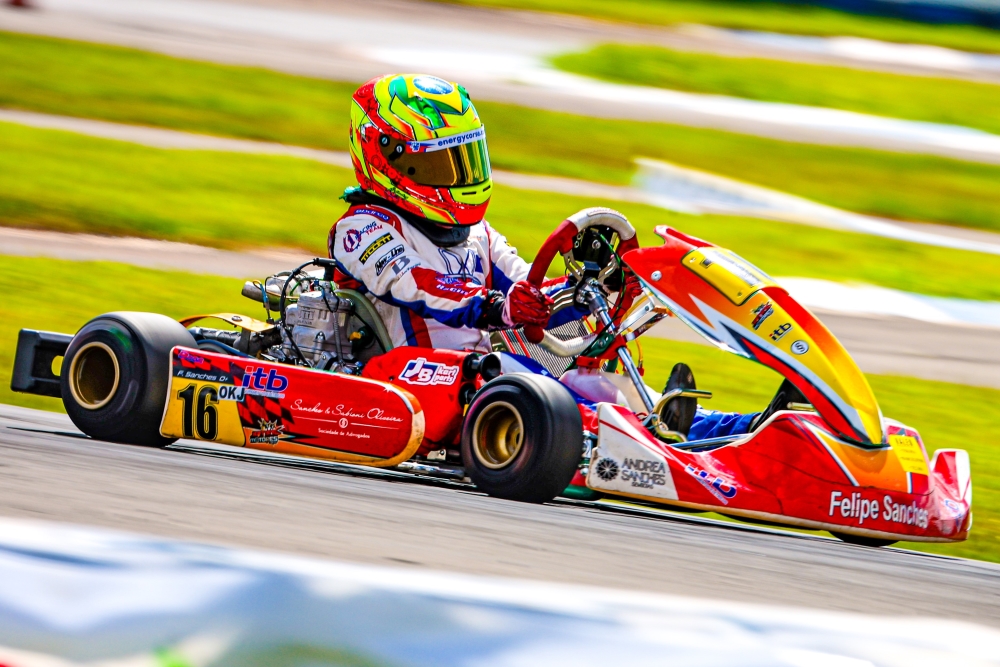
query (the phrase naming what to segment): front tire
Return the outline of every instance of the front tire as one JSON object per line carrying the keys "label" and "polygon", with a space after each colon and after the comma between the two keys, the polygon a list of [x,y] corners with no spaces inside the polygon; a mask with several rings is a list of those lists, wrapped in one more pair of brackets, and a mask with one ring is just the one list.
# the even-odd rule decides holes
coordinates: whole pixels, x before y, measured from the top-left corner
{"label": "front tire", "polygon": [[561,494],[570,483],[578,467],[582,456],[583,432],[582,420],[576,403],[566,388],[551,378],[525,373],[517,373],[503,376],[487,384],[475,397],[464,420],[462,436],[462,456],[467,474],[477,487],[492,496],[524,502],[541,503],[549,501]]}
{"label": "front tire", "polygon": [[163,315],[133,312],[117,312],[102,315],[88,322],[72,339],[63,360],[60,382],[64,406],[73,423],[86,434],[96,439],[127,444],[161,447],[175,441],[160,435],[159,429],[164,409],[170,377],[170,351],[175,346],[197,347],[196,341],[181,324]]}

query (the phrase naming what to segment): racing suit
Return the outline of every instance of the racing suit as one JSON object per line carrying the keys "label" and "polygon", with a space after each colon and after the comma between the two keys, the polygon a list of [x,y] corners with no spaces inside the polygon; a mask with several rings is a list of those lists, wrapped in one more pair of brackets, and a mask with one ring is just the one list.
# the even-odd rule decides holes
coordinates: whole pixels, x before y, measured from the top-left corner
{"label": "racing suit", "polygon": [[[465,241],[449,247],[437,246],[402,215],[390,207],[374,203],[353,204],[330,231],[328,251],[337,264],[335,280],[343,288],[358,290],[370,299],[384,321],[394,346],[416,346],[488,352],[493,350],[484,324],[493,289],[506,295],[513,284],[526,279],[531,266],[518,256],[515,248],[485,221],[472,226]],[[754,416],[710,411],[699,408],[688,439],[701,439],[747,432]],[[547,329],[584,317],[588,312],[571,307],[563,309],[550,318]],[[565,278],[547,280],[542,291],[550,294],[565,286]]]}
{"label": "racing suit", "polygon": [[[466,241],[450,247],[438,247],[404,217],[387,206],[366,203],[353,205],[330,231],[329,254],[337,263],[339,285],[366,293],[384,321],[394,346],[416,346],[491,352],[492,348],[485,325],[492,290],[506,295],[513,284],[526,279],[531,266],[518,256],[515,249],[485,221],[472,226]],[[587,312],[567,307],[549,320],[549,328],[582,318]],[[542,292],[554,292],[565,285],[565,279],[547,280]]]}

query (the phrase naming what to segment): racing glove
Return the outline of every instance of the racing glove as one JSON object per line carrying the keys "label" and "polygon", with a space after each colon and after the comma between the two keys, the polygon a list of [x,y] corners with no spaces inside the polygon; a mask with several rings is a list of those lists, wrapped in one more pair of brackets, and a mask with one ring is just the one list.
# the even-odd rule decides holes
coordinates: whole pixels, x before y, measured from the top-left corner
{"label": "racing glove", "polygon": [[503,311],[503,319],[505,324],[510,327],[527,324],[543,327],[547,324],[552,312],[553,300],[542,292],[537,287],[526,281],[519,281],[511,286],[506,296]]}
{"label": "racing glove", "polygon": [[480,327],[494,329],[511,328],[525,324],[544,326],[549,322],[553,300],[527,281],[520,281],[512,285],[506,296],[496,290],[488,292],[487,303]]}

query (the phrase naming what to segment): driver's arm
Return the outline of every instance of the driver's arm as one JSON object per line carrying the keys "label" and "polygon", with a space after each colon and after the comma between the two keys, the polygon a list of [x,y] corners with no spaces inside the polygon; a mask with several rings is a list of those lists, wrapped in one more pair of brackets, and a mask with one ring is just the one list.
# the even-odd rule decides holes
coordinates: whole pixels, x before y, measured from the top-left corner
{"label": "driver's arm", "polygon": [[485,328],[491,313],[491,296],[487,287],[449,277],[428,267],[395,227],[370,215],[355,215],[341,219],[334,230],[329,250],[341,271],[359,282],[379,299],[396,307],[408,308],[423,318],[429,318],[451,327]]}

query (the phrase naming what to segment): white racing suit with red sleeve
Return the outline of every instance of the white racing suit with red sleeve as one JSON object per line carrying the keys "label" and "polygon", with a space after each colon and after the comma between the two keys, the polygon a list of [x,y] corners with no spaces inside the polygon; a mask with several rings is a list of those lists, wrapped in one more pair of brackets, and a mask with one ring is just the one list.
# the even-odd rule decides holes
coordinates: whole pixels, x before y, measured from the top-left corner
{"label": "white racing suit with red sleeve", "polygon": [[[506,294],[513,284],[527,277],[530,265],[518,256],[516,250],[485,221],[472,226],[467,240],[452,247],[439,247],[404,218],[389,208],[370,204],[358,204],[352,206],[330,231],[329,254],[337,262],[337,282],[342,287],[356,289],[366,294],[382,317],[395,346],[410,346],[491,351],[488,331],[483,330],[491,289]],[[582,318],[587,312],[570,307],[562,310],[550,319],[549,328]],[[565,286],[565,279],[548,280],[541,290],[551,293]]]}

